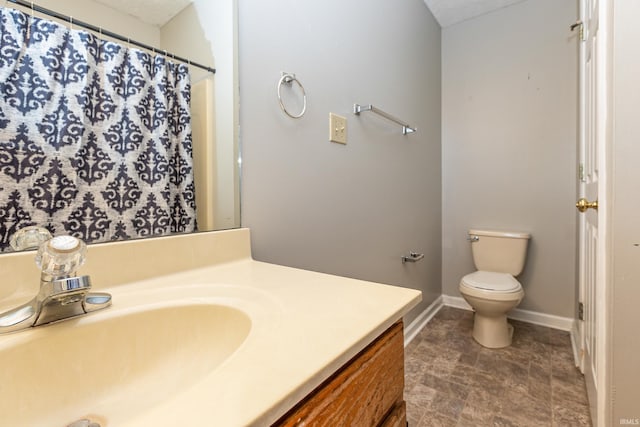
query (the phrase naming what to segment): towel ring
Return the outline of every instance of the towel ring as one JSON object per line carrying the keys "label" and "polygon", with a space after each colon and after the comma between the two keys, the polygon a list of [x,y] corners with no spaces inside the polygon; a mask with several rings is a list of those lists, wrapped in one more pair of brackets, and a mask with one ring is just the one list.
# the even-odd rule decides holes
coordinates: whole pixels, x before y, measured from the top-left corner
{"label": "towel ring", "polygon": [[[290,117],[296,119],[301,118],[305,114],[307,105],[306,93],[304,88],[297,78],[296,79],[295,74],[285,73],[287,72],[282,72],[282,76],[278,83],[277,92],[279,104],[284,113]],[[294,81],[299,86],[302,91],[303,97],[303,105],[302,110],[299,114],[295,115],[290,113],[286,108],[283,102],[280,91],[283,84],[291,86]]]}

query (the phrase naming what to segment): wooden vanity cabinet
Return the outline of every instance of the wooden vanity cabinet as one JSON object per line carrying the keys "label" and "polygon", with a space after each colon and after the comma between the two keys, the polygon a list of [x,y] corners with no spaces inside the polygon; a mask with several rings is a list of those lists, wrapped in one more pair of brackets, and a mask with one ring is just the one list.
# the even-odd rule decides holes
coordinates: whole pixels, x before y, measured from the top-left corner
{"label": "wooden vanity cabinet", "polygon": [[321,426],[334,427],[343,426],[354,427],[365,426],[406,427],[405,403],[403,399],[404,379],[404,351],[403,324],[400,320],[381,335],[281,418],[274,426]]}

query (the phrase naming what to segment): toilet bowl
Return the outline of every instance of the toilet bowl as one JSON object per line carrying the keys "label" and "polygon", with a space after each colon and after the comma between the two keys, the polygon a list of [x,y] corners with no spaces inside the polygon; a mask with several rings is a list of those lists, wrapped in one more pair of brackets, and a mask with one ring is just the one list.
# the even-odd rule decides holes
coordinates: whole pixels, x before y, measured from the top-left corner
{"label": "toilet bowl", "polygon": [[473,334],[474,339],[483,346],[490,348],[502,348],[510,345],[512,341],[513,327],[507,323],[507,313],[518,305],[524,297],[524,291],[519,281],[514,277],[521,273],[526,256],[527,244],[530,237],[528,233],[469,230],[474,262],[478,271],[466,275],[460,280],[459,290],[462,296],[475,311]]}
{"label": "toilet bowl", "polygon": [[459,289],[464,298],[475,310],[473,333],[474,339],[483,346],[490,348],[499,348],[509,346],[512,340],[513,327],[507,323],[507,313],[518,305],[524,296],[524,292],[520,283],[510,274],[492,272],[478,271],[462,277]]}

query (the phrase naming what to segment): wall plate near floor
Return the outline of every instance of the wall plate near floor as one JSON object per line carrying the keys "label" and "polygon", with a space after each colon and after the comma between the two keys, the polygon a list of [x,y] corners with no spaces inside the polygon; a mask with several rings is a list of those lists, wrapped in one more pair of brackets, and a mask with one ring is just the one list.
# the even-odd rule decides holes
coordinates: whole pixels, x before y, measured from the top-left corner
{"label": "wall plate near floor", "polygon": [[347,143],[347,120],[346,118],[330,112],[329,120],[330,132],[329,141],[338,143],[345,144]]}

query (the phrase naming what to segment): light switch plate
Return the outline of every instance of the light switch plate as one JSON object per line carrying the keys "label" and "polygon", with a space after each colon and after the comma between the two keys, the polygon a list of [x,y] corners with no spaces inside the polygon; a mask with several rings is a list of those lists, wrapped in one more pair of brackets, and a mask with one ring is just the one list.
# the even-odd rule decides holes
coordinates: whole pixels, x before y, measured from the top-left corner
{"label": "light switch plate", "polygon": [[330,134],[329,138],[331,142],[334,142],[343,144],[347,144],[347,120],[346,118],[330,112],[329,120],[330,130]]}

